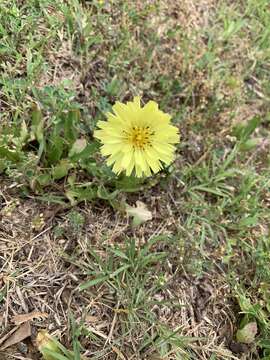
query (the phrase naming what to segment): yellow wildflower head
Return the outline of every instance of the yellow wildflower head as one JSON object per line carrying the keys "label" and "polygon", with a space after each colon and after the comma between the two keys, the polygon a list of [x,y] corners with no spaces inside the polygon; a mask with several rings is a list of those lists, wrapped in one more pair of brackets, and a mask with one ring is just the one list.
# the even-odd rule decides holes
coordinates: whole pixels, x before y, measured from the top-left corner
{"label": "yellow wildflower head", "polygon": [[100,121],[96,124],[100,129],[95,131],[94,136],[101,141],[102,145],[101,150],[102,155],[108,156],[107,165],[113,165],[112,170],[117,174],[125,171],[127,176],[130,176],[134,169],[136,177],[150,176],[152,172],[155,173],[162,169],[163,164],[169,165],[174,159],[175,144],[179,142],[179,136],[178,129],[170,123],[171,116],[158,109],[158,104],[153,101],[149,101],[145,106],[141,107],[139,97],[135,97],[132,101],[126,104],[118,102],[113,106],[113,113],[107,113],[107,121]]}

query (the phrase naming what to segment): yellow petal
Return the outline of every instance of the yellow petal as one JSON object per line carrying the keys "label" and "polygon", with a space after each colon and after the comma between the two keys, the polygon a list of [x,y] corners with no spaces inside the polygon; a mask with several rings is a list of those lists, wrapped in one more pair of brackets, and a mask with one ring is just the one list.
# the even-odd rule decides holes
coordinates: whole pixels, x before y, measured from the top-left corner
{"label": "yellow petal", "polygon": [[113,113],[106,113],[107,121],[100,121],[96,124],[99,129],[94,132],[94,136],[102,142],[101,153],[107,157],[107,164],[112,167],[113,171],[118,174],[124,170],[129,177],[135,168],[135,176],[139,177],[151,175],[151,171],[155,173],[161,170],[163,164],[169,164],[173,161],[175,149],[174,144],[179,143],[179,132],[177,128],[171,124],[171,116],[160,110],[157,103],[153,101],[149,101],[145,106],[141,107],[140,100],[138,96],[126,104],[118,102],[113,106]]}
{"label": "yellow petal", "polygon": [[135,152],[134,157],[135,155],[135,163],[141,168],[143,172],[147,172],[147,170],[148,166],[146,161],[143,155],[142,150],[138,149],[136,149]]}
{"label": "yellow petal", "polygon": [[128,168],[130,164],[130,162],[134,161],[133,149],[132,148],[128,151],[124,152],[122,160],[122,165],[124,168]]}
{"label": "yellow petal", "polygon": [[138,177],[142,177],[143,173],[141,168],[140,167],[136,162],[135,164],[135,168],[136,176]]}

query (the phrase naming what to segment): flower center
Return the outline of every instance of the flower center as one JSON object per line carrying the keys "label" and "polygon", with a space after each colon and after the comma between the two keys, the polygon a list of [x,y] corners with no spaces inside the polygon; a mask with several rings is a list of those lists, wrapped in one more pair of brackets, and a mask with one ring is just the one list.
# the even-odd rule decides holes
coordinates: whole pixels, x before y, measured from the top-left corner
{"label": "flower center", "polygon": [[127,137],[129,142],[131,143],[134,148],[144,149],[147,146],[151,145],[151,137],[153,134],[153,133],[147,125],[147,127],[143,127],[133,126]]}

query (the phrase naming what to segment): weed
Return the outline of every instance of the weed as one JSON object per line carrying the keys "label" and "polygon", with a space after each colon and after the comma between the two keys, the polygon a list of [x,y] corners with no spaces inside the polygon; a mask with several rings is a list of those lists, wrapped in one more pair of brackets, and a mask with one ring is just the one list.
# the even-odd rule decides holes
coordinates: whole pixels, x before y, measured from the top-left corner
{"label": "weed", "polygon": [[[235,359],[243,356],[231,346],[242,323],[256,322],[259,330],[252,344],[245,350],[249,358],[269,359],[270,284],[269,263],[269,113],[270,13],[268,0],[222,1],[109,1],[26,1],[2,0],[0,12],[1,103],[0,146],[1,201],[0,248],[0,305],[5,321],[9,320],[9,308],[14,313],[20,313],[31,307],[50,312],[51,326],[59,329],[77,358],[80,352],[91,358],[166,359]],[[165,112],[172,114],[174,123],[180,129],[181,141],[178,147],[175,162],[156,177],[140,181],[122,176],[117,178],[105,164],[93,135],[98,120],[103,120],[114,102],[129,100],[140,94],[144,104],[150,99],[155,100]],[[145,202],[153,215],[151,220],[137,228],[131,227],[125,217],[126,202],[132,204],[138,200]],[[67,228],[78,241],[67,244],[63,238]],[[8,274],[14,274],[16,285],[9,287]],[[64,358],[70,358],[70,351],[62,349]]]}

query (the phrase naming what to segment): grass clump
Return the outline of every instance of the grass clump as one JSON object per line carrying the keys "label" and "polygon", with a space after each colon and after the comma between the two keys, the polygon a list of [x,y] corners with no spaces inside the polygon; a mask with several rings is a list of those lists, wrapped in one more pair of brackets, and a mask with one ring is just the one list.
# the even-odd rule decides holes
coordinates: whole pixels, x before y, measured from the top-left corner
{"label": "grass clump", "polygon": [[[48,320],[33,323],[34,328],[44,327],[75,353],[93,359],[241,359],[267,359],[269,355],[269,299],[270,277],[269,270],[269,118],[269,5],[267,0],[250,0],[233,3],[226,1],[135,1],[49,1],[3,1],[0,10],[1,103],[0,144],[0,238],[0,314],[4,313],[1,333],[7,330],[14,314],[37,310],[48,313]],[[174,162],[157,175],[141,180],[116,175],[105,164],[94,136],[97,122],[105,119],[115,101],[128,102],[135,96],[141,96],[143,105],[153,99],[164,112],[171,114],[181,136]],[[126,215],[126,209],[138,201],[142,202],[149,219],[136,226]],[[254,333],[244,335],[251,343],[241,342],[236,334],[251,327]],[[23,356],[12,348],[11,356]],[[29,345],[27,356],[32,357]]]}

